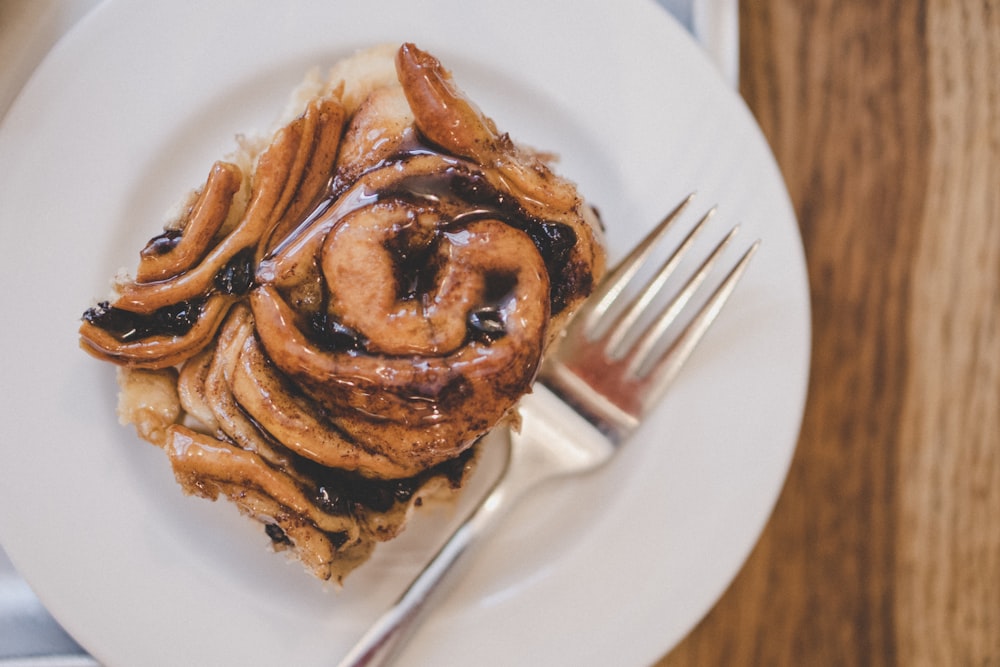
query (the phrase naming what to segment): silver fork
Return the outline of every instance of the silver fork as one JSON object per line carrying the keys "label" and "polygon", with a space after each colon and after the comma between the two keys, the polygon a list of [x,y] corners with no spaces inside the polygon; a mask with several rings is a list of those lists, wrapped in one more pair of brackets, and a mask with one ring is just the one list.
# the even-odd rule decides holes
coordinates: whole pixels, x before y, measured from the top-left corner
{"label": "silver fork", "polygon": [[591,471],[606,463],[663,395],[726,302],[760,243],[755,240],[676,337],[670,330],[738,230],[734,226],[668,302],[650,318],[657,297],[716,209],[705,214],[636,296],[629,301],[625,291],[670,227],[693,198],[690,194],[611,271],[573,319],[541,368],[533,390],[519,405],[520,429],[510,429],[507,465],[492,488],[396,602],[371,627],[340,663],[338,667],[371,667],[388,664],[429,611],[458,577],[458,564],[470,562],[469,555],[527,491],[546,480]]}

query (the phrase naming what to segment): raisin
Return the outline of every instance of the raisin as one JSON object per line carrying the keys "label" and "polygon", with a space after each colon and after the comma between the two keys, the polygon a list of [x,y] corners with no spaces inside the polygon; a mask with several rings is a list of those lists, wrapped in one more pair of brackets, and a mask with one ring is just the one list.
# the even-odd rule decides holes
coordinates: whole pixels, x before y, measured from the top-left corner
{"label": "raisin", "polygon": [[472,340],[483,343],[491,343],[503,337],[506,333],[504,321],[499,311],[494,307],[484,307],[471,312],[467,319],[467,327]]}
{"label": "raisin", "polygon": [[569,260],[570,254],[577,241],[576,233],[570,226],[563,223],[551,222],[542,222],[530,226],[528,230],[529,235],[542,256],[550,273],[557,275]]}
{"label": "raisin", "polygon": [[276,544],[291,545],[292,543],[290,539],[281,527],[276,524],[269,524],[271,523],[265,525],[265,531],[269,538]]}
{"label": "raisin", "polygon": [[336,352],[357,351],[364,350],[365,342],[362,336],[356,331],[340,322],[329,314],[321,311],[310,318],[309,323],[312,337],[320,346],[329,351]]}
{"label": "raisin", "polygon": [[182,237],[182,233],[178,230],[169,230],[161,234],[152,238],[140,252],[141,257],[161,256],[171,252],[179,243]]}
{"label": "raisin", "polygon": [[223,294],[241,296],[248,294],[254,282],[254,252],[252,248],[246,248],[235,255],[215,276],[214,283],[217,290]]}
{"label": "raisin", "polygon": [[339,549],[349,540],[349,534],[345,531],[326,532],[327,537],[335,549]]}
{"label": "raisin", "polygon": [[319,486],[316,493],[315,499],[320,509],[329,514],[340,515],[348,514],[348,504],[343,495],[336,490],[325,486]]}
{"label": "raisin", "polygon": [[188,333],[198,320],[204,302],[202,298],[165,306],[149,314],[136,313],[112,306],[106,301],[100,303],[84,312],[82,319],[112,334],[122,342],[127,342],[155,335],[167,335],[180,336]]}

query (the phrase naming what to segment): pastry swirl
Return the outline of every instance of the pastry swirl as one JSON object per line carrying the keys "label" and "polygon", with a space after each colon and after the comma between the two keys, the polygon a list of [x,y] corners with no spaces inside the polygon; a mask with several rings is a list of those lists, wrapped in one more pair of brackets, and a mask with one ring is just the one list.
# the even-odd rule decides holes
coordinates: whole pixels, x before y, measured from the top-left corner
{"label": "pastry swirl", "polygon": [[[593,213],[570,183],[557,176],[540,156],[515,144],[461,92],[437,59],[407,43],[394,53],[374,49],[338,66],[297,116],[277,130],[260,153],[217,163],[182,215],[143,248],[135,278],[118,280],[115,298],[86,311],[80,328],[81,346],[95,356],[122,366],[123,418],[135,422],[141,434],[165,449],[185,490],[212,498],[222,495],[265,524],[274,545],[291,547],[318,577],[338,579],[366,558],[374,542],[397,533],[413,503],[460,485],[469,468],[474,443],[510,413],[533,380],[546,348],[604,270],[604,258]],[[154,385],[161,409],[151,409],[127,390]]]}

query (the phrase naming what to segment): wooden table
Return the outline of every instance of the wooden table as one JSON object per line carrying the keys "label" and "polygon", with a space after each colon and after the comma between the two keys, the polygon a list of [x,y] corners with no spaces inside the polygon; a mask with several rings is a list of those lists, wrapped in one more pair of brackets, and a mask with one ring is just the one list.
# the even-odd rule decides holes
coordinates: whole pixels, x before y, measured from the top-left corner
{"label": "wooden table", "polygon": [[803,428],[788,480],[770,523],[750,559],[717,606],[658,667],[721,665],[1000,665],[1000,0],[744,0],[741,4],[741,90],[776,153],[800,221],[809,268],[814,322],[811,384]]}

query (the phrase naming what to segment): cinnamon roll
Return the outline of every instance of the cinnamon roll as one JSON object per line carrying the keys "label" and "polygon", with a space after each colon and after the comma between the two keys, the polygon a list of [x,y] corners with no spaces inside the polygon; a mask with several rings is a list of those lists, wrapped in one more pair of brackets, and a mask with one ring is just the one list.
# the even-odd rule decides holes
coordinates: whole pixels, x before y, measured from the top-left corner
{"label": "cinnamon roll", "polygon": [[518,399],[528,391],[547,348],[605,270],[598,218],[570,182],[555,174],[543,155],[515,143],[469,100],[436,58],[409,43],[397,48],[374,48],[336,65],[326,79],[312,78],[298,92],[292,114],[265,141],[243,141],[235,155],[216,164],[176,217],[141,250],[135,277],[118,277],[113,297],[85,311],[80,329],[81,348],[121,367],[119,415],[145,439],[163,448],[184,491],[210,498],[225,497],[262,524],[274,547],[294,553],[317,577],[339,581],[367,558],[376,544],[400,532],[412,507],[456,492],[470,473],[478,440],[514,413]]}

